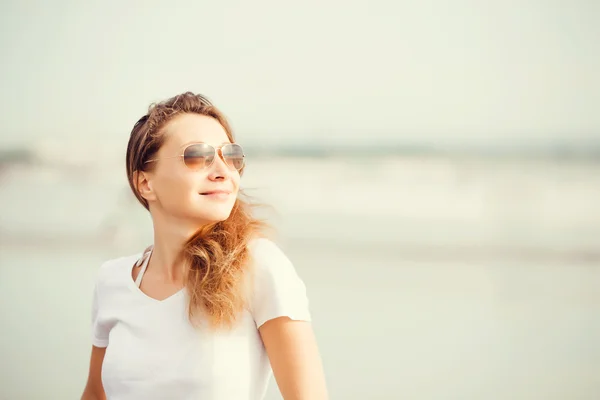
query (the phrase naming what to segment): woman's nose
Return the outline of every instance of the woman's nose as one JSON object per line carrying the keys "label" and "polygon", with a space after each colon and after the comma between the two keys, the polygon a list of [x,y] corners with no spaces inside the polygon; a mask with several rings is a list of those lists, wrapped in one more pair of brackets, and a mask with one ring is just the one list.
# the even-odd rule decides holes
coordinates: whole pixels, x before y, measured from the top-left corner
{"label": "woman's nose", "polygon": [[228,176],[229,172],[229,168],[224,160],[220,148],[217,152],[217,156],[214,160],[211,166],[210,165],[209,179],[214,180],[224,179]]}

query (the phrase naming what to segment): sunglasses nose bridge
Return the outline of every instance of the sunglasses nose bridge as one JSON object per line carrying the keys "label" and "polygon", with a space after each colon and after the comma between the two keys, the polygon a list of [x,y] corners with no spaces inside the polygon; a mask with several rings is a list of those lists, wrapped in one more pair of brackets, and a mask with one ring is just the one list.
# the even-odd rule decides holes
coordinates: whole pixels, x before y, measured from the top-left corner
{"label": "sunglasses nose bridge", "polygon": [[210,166],[211,166],[216,163],[215,162],[216,158],[220,158],[220,159],[226,167],[228,167],[228,163],[223,154],[222,149],[221,147],[213,147],[214,151],[214,155],[209,165]]}

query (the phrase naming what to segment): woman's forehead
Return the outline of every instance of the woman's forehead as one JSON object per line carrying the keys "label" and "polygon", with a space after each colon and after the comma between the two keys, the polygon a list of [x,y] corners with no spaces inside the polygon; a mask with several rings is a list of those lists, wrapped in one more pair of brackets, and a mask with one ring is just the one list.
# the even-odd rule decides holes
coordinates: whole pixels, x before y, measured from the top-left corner
{"label": "woman's forehead", "polygon": [[216,146],[226,143],[230,141],[225,130],[217,120],[208,116],[197,114],[182,114],[169,122],[165,128],[165,138],[164,147],[179,148],[189,143],[198,142],[202,142]]}

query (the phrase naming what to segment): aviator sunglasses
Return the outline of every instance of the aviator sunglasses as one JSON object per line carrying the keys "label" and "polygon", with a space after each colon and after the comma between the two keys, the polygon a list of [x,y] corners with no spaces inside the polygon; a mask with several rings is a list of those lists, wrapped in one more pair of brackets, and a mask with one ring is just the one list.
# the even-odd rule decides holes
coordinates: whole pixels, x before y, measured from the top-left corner
{"label": "aviator sunglasses", "polygon": [[[163,157],[163,159],[182,158],[185,165],[189,168],[195,171],[210,167],[213,163],[217,154],[222,158],[225,163],[230,169],[239,171],[243,168],[245,156],[241,146],[234,143],[228,143],[216,148],[206,143],[195,143],[184,147],[183,154],[172,157]],[[146,163],[157,161],[160,159],[157,158],[146,161]]]}

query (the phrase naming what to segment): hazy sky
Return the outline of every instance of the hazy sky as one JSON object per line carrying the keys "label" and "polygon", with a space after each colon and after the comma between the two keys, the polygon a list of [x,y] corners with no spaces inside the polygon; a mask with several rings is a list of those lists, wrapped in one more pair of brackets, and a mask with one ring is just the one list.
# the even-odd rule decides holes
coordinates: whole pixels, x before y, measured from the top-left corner
{"label": "hazy sky", "polygon": [[122,141],[150,103],[189,89],[206,94],[229,115],[239,139],[287,142],[389,141],[414,143],[503,145],[600,142],[600,4],[599,0],[555,1],[441,1],[227,1],[116,1],[88,2],[57,0],[53,1],[3,1],[0,7],[2,36],[0,145],[29,142],[39,138],[84,138],[92,140]]}

